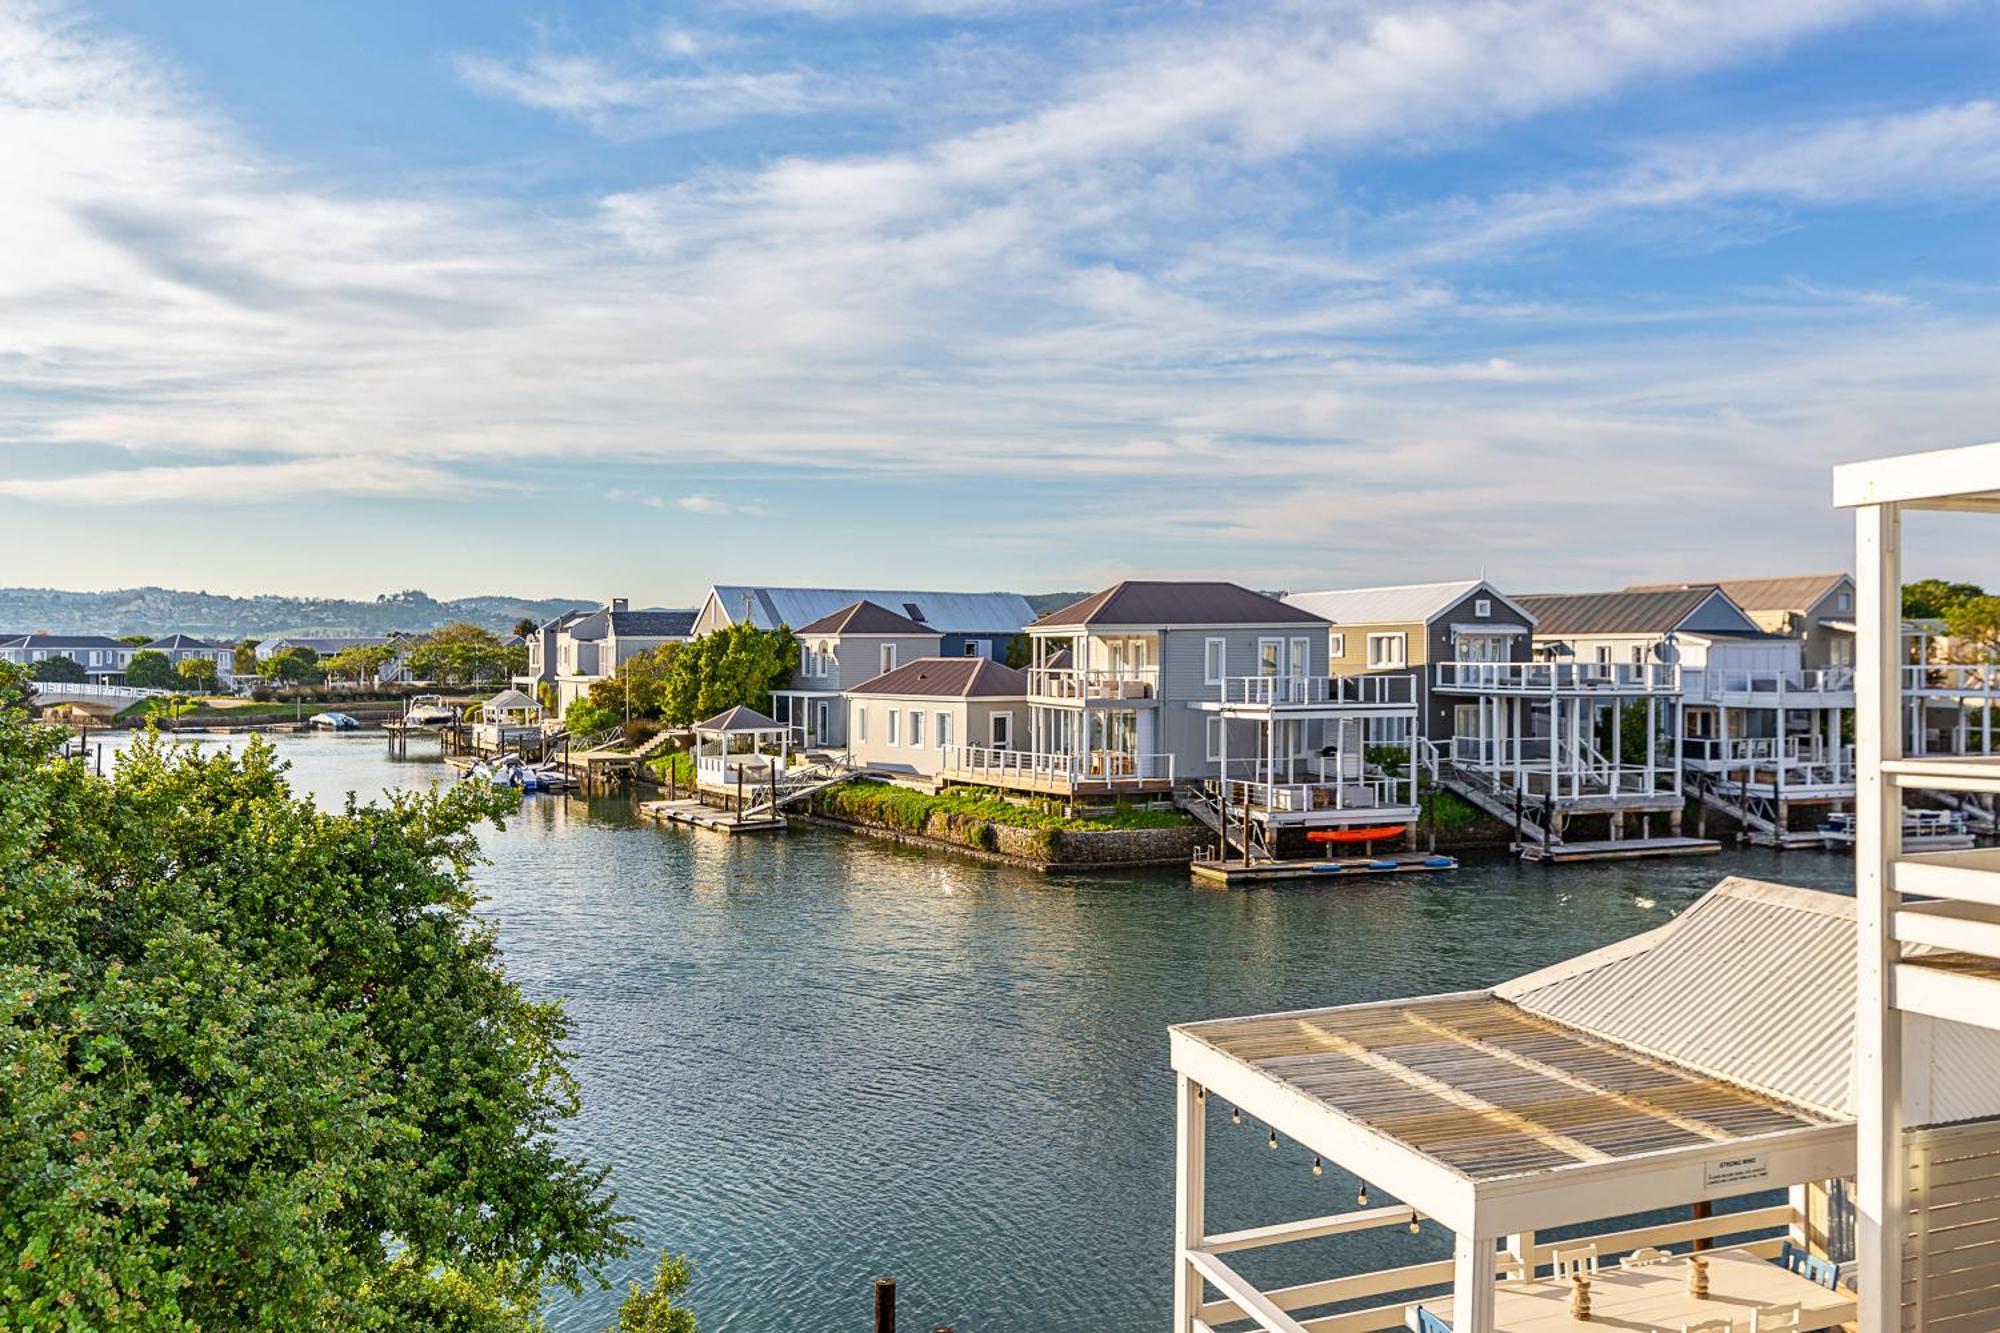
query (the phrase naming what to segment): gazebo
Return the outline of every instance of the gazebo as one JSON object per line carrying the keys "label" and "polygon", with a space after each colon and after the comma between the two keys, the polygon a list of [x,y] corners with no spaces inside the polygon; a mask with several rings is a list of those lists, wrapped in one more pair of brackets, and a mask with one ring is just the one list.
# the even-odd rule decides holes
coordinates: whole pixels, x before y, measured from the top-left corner
{"label": "gazebo", "polygon": [[542,733],[545,711],[537,700],[519,689],[507,688],[483,702],[480,707],[480,719],[473,729],[473,740],[480,749],[498,751],[517,749],[524,741],[538,740]]}
{"label": "gazebo", "polygon": [[[787,766],[790,726],[741,704],[693,726],[697,784],[714,789],[767,785],[782,777]],[[771,744],[777,746],[777,755],[767,754],[762,751]]]}
{"label": "gazebo", "polygon": [[[1855,930],[1851,898],[1729,879],[1663,928],[1488,990],[1188,1024],[1169,1030],[1178,1094],[1175,1333],[1197,1333],[1245,1323],[1275,1333],[1355,1333],[1409,1326],[1472,1333],[1602,1327],[1670,1329],[1799,1303],[1803,1330],[1851,1320],[1855,1297],[1838,1285],[1822,1211],[1831,1183],[1853,1176],[1856,1150],[1849,1095]],[[1360,1179],[1356,1210],[1214,1235],[1205,1226],[1209,1126],[1247,1123],[1253,1131]],[[1262,1292],[1224,1256],[1244,1250],[1382,1228],[1413,1228],[1429,1220],[1453,1233],[1453,1256]],[[1538,1232],[1679,1208],[1684,1220],[1538,1242]],[[1728,1235],[1749,1243],[1708,1253],[1709,1297],[1691,1295],[1682,1251]],[[1592,1270],[1598,1323],[1571,1320],[1569,1266]],[[1782,1189],[1785,1204],[1743,1208],[1743,1197]],[[1597,1266],[1636,1251],[1631,1267]]]}

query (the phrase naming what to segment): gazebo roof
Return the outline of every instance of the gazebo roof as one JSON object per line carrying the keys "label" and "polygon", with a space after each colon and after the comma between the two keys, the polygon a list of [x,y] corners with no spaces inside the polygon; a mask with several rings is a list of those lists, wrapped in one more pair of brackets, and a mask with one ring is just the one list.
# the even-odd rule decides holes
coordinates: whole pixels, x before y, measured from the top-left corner
{"label": "gazebo roof", "polygon": [[692,729],[695,733],[718,734],[784,733],[788,730],[787,725],[740,704],[695,725]]}
{"label": "gazebo roof", "polygon": [[499,712],[504,711],[526,710],[541,711],[542,707],[538,700],[519,689],[509,687],[482,703],[482,709]]}

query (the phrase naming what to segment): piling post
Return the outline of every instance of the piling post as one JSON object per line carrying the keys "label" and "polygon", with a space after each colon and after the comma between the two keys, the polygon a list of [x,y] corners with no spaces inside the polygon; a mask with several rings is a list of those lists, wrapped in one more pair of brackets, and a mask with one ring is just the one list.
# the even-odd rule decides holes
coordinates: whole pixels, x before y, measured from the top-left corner
{"label": "piling post", "polygon": [[878,1277],[874,1283],[874,1333],[895,1333],[895,1313],[896,1283],[892,1277]]}

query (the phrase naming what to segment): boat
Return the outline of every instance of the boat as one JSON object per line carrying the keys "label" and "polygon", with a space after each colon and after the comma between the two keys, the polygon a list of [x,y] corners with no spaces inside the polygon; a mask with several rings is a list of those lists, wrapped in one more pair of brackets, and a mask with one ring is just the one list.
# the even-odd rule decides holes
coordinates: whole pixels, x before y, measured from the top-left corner
{"label": "boat", "polygon": [[307,725],[315,729],[340,731],[358,729],[361,724],[354,716],[345,713],[334,711],[326,711],[314,715],[307,720]]}
{"label": "boat", "polygon": [[1316,843],[1364,843],[1399,836],[1405,833],[1407,825],[1353,828],[1319,829],[1306,831],[1305,837],[1308,841]]}
{"label": "boat", "polygon": [[478,762],[466,770],[462,780],[482,780],[497,786],[517,788],[525,793],[558,791],[573,788],[576,784],[573,777],[554,764],[529,764],[517,753],[510,752],[492,759]]}
{"label": "boat", "polygon": [[431,694],[413,696],[403,718],[404,725],[422,727],[444,725],[459,721],[459,713],[440,695]]}
{"label": "boat", "polygon": [[[1967,849],[1976,845],[1964,812],[1933,809],[1909,809],[1904,812],[1902,838],[1904,851]],[[1818,827],[1823,844],[1830,848],[1852,850],[1856,842],[1856,818],[1851,812],[1834,812]]]}

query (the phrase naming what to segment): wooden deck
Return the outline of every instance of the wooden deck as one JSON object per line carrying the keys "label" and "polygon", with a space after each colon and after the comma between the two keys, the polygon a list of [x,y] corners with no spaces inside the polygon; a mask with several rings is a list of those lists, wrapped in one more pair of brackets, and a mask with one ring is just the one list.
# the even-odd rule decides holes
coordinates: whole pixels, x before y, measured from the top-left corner
{"label": "wooden deck", "polygon": [[1557,863],[1588,861],[1641,859],[1712,854],[1720,850],[1720,841],[1693,837],[1659,837],[1565,842],[1559,842],[1547,847],[1535,842],[1521,843],[1520,854],[1524,860]]}
{"label": "wooden deck", "polygon": [[1425,872],[1434,873],[1458,869],[1458,860],[1448,856],[1419,853],[1394,853],[1377,856],[1285,860],[1221,861],[1197,861],[1190,864],[1191,875],[1199,882],[1224,886],[1278,880],[1305,879],[1338,879]]}
{"label": "wooden deck", "polygon": [[655,821],[731,834],[781,831],[789,827],[782,816],[763,815],[741,818],[734,812],[712,808],[697,801],[685,800],[642,802],[639,809],[641,816]]}

